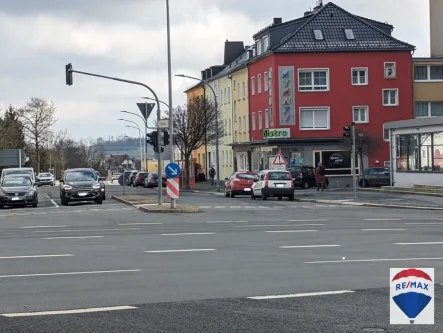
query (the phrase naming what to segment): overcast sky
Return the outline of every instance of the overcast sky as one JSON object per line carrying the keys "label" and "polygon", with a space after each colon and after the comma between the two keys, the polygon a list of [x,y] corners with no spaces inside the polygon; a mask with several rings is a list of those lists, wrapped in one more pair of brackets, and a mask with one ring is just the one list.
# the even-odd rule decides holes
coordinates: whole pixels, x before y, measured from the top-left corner
{"label": "overcast sky", "polygon": [[[124,133],[137,137],[137,130],[124,127],[119,111],[124,110],[139,113],[135,102],[142,102],[140,96],[150,96],[144,88],[111,81],[78,75],[74,75],[74,86],[65,86],[64,68],[66,64],[72,62],[74,69],[141,81],[151,86],[162,100],[168,103],[165,0],[0,0],[0,104],[0,109],[10,104],[22,107],[32,96],[53,100],[57,108],[57,129],[67,129],[75,137],[89,136],[102,137]],[[203,68],[223,62],[224,40],[243,40],[247,46],[251,44],[253,34],[271,23],[273,17],[282,17],[286,21],[302,16],[304,11],[315,5],[316,0],[170,0],[171,14],[173,74],[180,73],[197,76]],[[415,56],[429,56],[429,13],[428,0],[334,0],[336,4],[355,14],[395,25],[394,36],[418,47]],[[186,97],[182,90],[195,83],[190,79],[173,78],[173,105],[183,104]],[[141,124],[136,116],[127,117]]]}

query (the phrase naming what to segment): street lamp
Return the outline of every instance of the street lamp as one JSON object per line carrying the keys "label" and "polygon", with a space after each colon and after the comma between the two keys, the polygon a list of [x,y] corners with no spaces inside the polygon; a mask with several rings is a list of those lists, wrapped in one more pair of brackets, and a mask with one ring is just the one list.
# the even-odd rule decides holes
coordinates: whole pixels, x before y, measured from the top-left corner
{"label": "street lamp", "polygon": [[207,85],[211,90],[214,96],[214,104],[216,115],[215,113],[216,139],[216,144],[215,142],[216,150],[216,178],[217,192],[220,192],[220,183],[219,162],[219,130],[218,109],[217,96],[215,91],[213,87],[206,81],[199,78],[186,75],[182,74],[177,74],[176,77],[180,77],[192,79],[198,81],[199,81],[203,84]]}
{"label": "street lamp", "polygon": [[[122,121],[123,121],[131,123],[135,125],[140,131],[140,129],[136,122],[129,120],[121,118],[117,120]],[[145,169],[147,169],[146,155],[147,151],[145,148],[145,159],[144,157],[145,163]],[[145,128],[145,134],[146,132],[146,126]],[[144,159],[140,160],[143,161],[143,160]],[[125,111],[120,111],[123,112]],[[129,113],[131,112],[126,112]]]}
{"label": "street lamp", "polygon": [[137,129],[139,132],[139,136],[140,152],[140,162],[142,165],[143,157],[142,140],[142,132],[138,126],[137,127],[128,125],[125,125],[125,127]]}
{"label": "street lamp", "polygon": [[[166,103],[160,100],[159,99],[159,103],[163,104],[164,105],[169,109],[169,105]],[[148,97],[142,97],[140,98],[145,99],[155,101],[155,99]]]}

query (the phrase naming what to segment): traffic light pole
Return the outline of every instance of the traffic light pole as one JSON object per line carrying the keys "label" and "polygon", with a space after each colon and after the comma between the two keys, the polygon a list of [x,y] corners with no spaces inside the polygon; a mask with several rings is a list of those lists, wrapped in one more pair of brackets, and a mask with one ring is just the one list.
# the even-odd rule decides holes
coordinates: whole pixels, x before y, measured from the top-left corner
{"label": "traffic light pole", "polygon": [[[73,84],[72,73],[76,73],[105,79],[126,83],[142,86],[148,89],[153,95],[156,101],[157,107],[157,123],[160,121],[161,117],[160,105],[158,97],[154,91],[147,85],[143,83],[136,81],[129,80],[113,77],[86,72],[74,70],[73,71],[71,63],[66,66],[66,84],[71,85]],[[158,175],[160,180],[158,183],[158,204],[162,206],[162,183],[161,178],[162,180],[161,165],[161,150],[159,149],[157,154],[158,158]],[[160,143],[161,138],[161,134],[162,133],[158,132],[158,142]]]}
{"label": "traffic light pole", "polygon": [[354,201],[357,201],[357,191],[356,172],[356,151],[355,132],[355,124],[353,121],[351,124],[352,148],[352,173],[353,189]]}

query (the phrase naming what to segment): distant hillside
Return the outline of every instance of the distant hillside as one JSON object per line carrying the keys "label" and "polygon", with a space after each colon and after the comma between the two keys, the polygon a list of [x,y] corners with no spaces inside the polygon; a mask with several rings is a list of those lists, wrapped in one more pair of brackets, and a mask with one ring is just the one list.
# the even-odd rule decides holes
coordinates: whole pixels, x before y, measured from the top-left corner
{"label": "distant hillside", "polygon": [[[112,141],[105,140],[101,142],[104,150],[104,156],[115,155],[126,154],[130,157],[136,157],[136,158],[140,156],[140,142],[138,138],[122,138],[124,139],[119,139]],[[151,146],[148,145],[148,157],[150,158],[154,156],[154,152]]]}

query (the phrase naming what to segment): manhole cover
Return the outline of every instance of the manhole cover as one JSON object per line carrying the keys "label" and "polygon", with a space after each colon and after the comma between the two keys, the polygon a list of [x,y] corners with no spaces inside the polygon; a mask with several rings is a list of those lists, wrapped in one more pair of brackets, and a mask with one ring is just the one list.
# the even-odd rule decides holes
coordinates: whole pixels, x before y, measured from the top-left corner
{"label": "manhole cover", "polygon": [[384,332],[385,330],[386,329],[378,328],[363,328],[362,331],[367,332]]}

